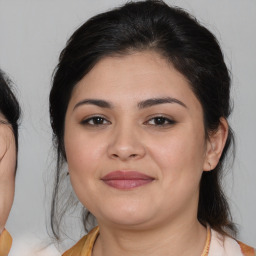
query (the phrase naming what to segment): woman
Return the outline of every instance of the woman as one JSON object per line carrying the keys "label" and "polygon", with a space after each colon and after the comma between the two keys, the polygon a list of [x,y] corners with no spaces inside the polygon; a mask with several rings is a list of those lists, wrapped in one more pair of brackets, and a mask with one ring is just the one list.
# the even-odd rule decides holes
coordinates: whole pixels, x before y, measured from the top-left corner
{"label": "woman", "polygon": [[15,176],[17,164],[18,138],[18,122],[20,115],[20,110],[19,105],[9,86],[9,81],[0,70],[0,256],[4,256],[8,255],[11,246],[12,240],[10,235],[4,228],[13,203],[15,182]]}
{"label": "woman", "polygon": [[[71,37],[62,53],[54,76],[50,99],[50,108],[51,122],[58,152],[56,183],[52,205],[52,226],[55,237],[59,237],[59,227],[58,216],[63,216],[63,211],[59,210],[62,187],[61,182],[63,177],[69,177],[76,196],[88,211],[83,218],[86,227],[90,216],[94,216],[99,224],[92,231],[64,254],[64,256],[77,255],[222,255],[255,255],[254,249],[235,240],[236,230],[231,218],[228,204],[220,185],[223,164],[233,140],[232,132],[227,120],[230,114],[230,78],[221,50],[215,37],[192,17],[181,9],[170,7],[161,1],[130,2],[120,8],[93,17],[78,29]],[[68,173],[62,168],[66,162],[68,166]]]}

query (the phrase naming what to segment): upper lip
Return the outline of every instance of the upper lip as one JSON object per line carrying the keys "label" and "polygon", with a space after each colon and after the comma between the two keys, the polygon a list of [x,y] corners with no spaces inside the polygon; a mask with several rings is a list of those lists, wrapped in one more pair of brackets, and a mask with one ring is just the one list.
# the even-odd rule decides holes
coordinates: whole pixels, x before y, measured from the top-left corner
{"label": "upper lip", "polygon": [[153,180],[154,178],[148,175],[136,171],[132,171],[116,170],[118,171],[114,171],[107,174],[101,178],[103,181],[112,180],[149,180],[149,179]]}

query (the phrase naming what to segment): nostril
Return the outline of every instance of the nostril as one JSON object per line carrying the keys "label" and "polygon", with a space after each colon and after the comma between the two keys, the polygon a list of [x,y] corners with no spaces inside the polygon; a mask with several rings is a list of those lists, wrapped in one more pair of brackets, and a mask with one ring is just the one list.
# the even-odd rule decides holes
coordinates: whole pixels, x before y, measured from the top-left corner
{"label": "nostril", "polygon": [[[114,158],[118,158],[121,157],[117,154],[112,154],[112,157]],[[128,156],[131,158],[133,158],[137,157],[137,154],[132,154]]]}

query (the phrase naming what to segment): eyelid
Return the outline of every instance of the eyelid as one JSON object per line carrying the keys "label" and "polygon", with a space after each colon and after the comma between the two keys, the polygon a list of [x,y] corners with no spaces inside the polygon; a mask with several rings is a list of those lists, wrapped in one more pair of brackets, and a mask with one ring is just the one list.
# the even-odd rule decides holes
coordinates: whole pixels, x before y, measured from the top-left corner
{"label": "eyelid", "polygon": [[166,114],[156,114],[151,116],[150,116],[146,119],[148,120],[143,123],[144,124],[148,124],[149,122],[150,121],[157,118],[162,118],[166,120],[167,121],[169,122],[166,124],[159,125],[155,124],[155,125],[150,124],[148,125],[157,126],[164,126],[173,125],[178,122],[174,120],[175,119],[169,116],[164,115]]}
{"label": "eyelid", "polygon": [[85,125],[97,126],[108,125],[106,124],[89,124],[89,120],[90,121],[96,118],[101,118],[105,120],[103,121],[107,121],[108,124],[112,124],[111,123],[104,115],[100,114],[92,114],[94,115],[87,116],[83,118],[80,122],[80,124]]}

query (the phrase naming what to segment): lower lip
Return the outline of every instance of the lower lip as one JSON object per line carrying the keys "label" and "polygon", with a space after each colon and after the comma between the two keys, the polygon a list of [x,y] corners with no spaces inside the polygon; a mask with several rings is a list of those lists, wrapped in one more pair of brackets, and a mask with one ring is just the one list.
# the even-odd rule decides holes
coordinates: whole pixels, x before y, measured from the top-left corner
{"label": "lower lip", "polygon": [[132,189],[138,187],[143,186],[152,182],[154,180],[150,179],[134,179],[128,180],[130,179],[119,180],[113,179],[115,180],[103,180],[103,182],[109,186],[113,187],[117,189]]}

